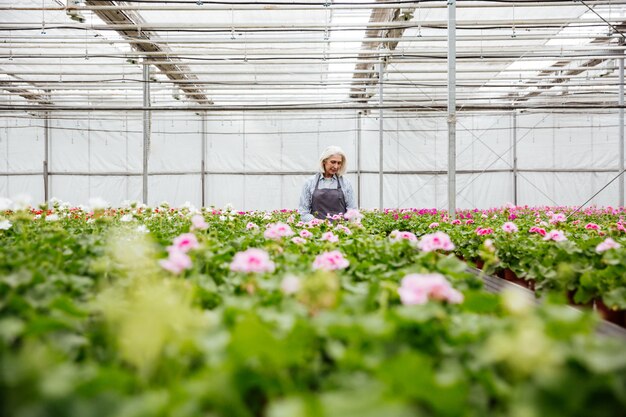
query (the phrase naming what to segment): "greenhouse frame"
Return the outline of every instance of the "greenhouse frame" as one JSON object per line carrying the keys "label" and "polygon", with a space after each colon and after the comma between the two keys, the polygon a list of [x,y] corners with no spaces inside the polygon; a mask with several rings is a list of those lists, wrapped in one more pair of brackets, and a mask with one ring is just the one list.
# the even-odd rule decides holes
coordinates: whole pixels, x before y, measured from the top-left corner
{"label": "greenhouse frame", "polygon": [[220,207],[228,203],[240,209],[271,209],[295,207],[303,180],[315,170],[318,154],[328,145],[340,145],[348,154],[348,177],[356,186],[359,207],[489,207],[506,203],[538,205],[624,204],[623,71],[625,1],[301,1],[245,2],[171,1],[152,2],[4,0],[0,5],[2,44],[0,111],[0,196],[30,195],[34,203],[55,197],[78,204],[99,196],[115,205],[127,200]]}

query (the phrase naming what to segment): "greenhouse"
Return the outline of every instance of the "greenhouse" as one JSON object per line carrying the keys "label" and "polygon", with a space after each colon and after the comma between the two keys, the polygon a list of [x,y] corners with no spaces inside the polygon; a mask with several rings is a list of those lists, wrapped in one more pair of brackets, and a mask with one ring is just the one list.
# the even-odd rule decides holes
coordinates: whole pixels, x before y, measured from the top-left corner
{"label": "greenhouse", "polygon": [[624,61],[626,45],[626,1],[614,0],[417,0],[135,0],[0,0],[0,414],[15,417],[62,416],[330,416],[626,416],[626,240],[624,112]]}

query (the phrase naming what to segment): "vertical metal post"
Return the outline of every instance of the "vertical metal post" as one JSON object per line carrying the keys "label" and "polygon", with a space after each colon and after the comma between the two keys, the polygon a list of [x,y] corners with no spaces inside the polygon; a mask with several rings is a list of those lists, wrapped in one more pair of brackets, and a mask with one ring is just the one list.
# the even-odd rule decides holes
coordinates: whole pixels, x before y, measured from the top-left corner
{"label": "vertical metal post", "polygon": [[384,67],[383,58],[381,57],[379,64],[379,132],[379,208],[382,212],[383,208],[383,116],[383,83]]}
{"label": "vertical metal post", "polygon": [[[618,165],[620,174],[624,172],[624,58],[620,58],[619,61],[619,130],[619,161]],[[619,203],[620,207],[624,207],[624,175],[622,174],[619,178]],[[624,38],[620,38],[620,45],[624,45]],[[624,51],[621,52],[623,55]]]}
{"label": "vertical metal post", "polygon": [[518,203],[518,168],[517,161],[518,163],[517,150],[517,111],[513,111],[513,133],[512,131],[513,139],[513,198],[513,202],[517,207]]}
{"label": "vertical metal post", "polygon": [[44,154],[43,169],[44,191],[44,201],[47,202],[49,201],[49,147],[50,134],[49,117],[49,113],[47,110],[44,114]]}
{"label": "vertical metal post", "polygon": [[361,131],[362,122],[361,113],[360,110],[357,114],[357,207],[360,208],[361,206],[361,141],[362,134]]}
{"label": "vertical metal post", "polygon": [[447,6],[448,10],[448,118],[447,120],[448,126],[448,198],[449,214],[450,218],[455,218],[456,212],[456,90],[456,8],[456,0],[448,0]]}
{"label": "vertical metal post", "polygon": [[144,60],[143,67],[143,105],[144,109],[143,114],[143,177],[142,198],[143,204],[148,204],[148,162],[150,147],[151,114],[148,109],[150,106],[150,64]]}
{"label": "vertical metal post", "polygon": [[201,151],[201,188],[202,186],[201,195],[201,206],[205,208],[206,202],[205,196],[205,192],[206,183],[205,185],[206,159],[206,153],[207,131],[207,117],[206,112],[201,112],[202,122],[202,128]]}

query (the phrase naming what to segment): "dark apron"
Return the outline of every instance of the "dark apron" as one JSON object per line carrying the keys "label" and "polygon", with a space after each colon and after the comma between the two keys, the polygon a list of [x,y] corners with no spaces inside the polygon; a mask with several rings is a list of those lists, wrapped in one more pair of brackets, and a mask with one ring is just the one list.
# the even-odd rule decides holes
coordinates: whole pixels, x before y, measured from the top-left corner
{"label": "dark apron", "polygon": [[318,187],[321,176],[319,173],[316,177],[316,185],[312,195],[311,208],[311,212],[317,219],[326,219],[326,215],[328,214],[332,215],[345,213],[347,208],[344,196],[339,178],[337,176],[338,188],[336,189],[319,189]]}

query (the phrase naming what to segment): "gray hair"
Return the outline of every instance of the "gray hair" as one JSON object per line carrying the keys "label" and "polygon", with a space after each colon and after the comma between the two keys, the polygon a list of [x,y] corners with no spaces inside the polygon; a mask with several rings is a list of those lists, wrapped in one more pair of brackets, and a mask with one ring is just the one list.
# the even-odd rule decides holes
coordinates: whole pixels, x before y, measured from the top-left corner
{"label": "gray hair", "polygon": [[345,153],[340,147],[336,146],[329,146],[324,150],[320,156],[319,163],[319,170],[323,175],[324,171],[324,162],[332,156],[337,155],[341,156],[342,160],[342,164],[340,168],[337,173],[338,176],[342,176],[345,174],[347,166],[347,158]]}

